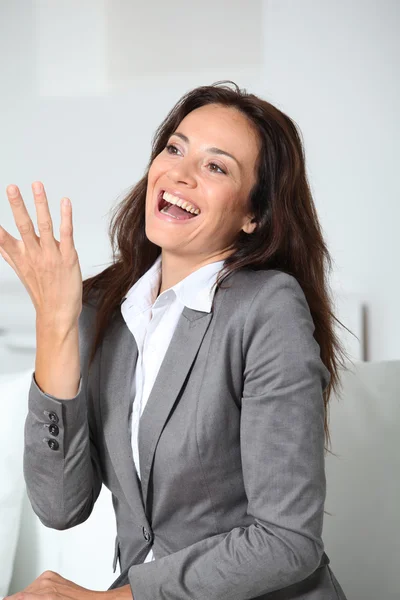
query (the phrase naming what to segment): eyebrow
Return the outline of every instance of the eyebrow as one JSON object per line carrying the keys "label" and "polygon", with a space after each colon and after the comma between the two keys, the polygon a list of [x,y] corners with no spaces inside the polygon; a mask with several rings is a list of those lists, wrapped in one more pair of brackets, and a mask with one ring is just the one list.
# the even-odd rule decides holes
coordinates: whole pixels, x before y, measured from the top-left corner
{"label": "eyebrow", "polygon": [[[215,147],[211,147],[206,149],[207,152],[223,155],[227,156],[233,159],[238,165],[241,169],[241,165],[237,159],[231,154],[225,151]],[[189,138],[183,134],[179,132],[175,131],[170,135],[175,135],[182,139],[185,143],[189,144]]]}

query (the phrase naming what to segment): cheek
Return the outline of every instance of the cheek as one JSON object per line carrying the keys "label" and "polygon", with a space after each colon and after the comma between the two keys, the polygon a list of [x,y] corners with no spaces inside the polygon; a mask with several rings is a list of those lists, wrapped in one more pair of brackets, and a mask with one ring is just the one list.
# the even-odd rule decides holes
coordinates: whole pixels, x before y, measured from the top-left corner
{"label": "cheek", "polygon": [[152,163],[149,170],[148,177],[148,181],[150,182],[154,182],[163,172],[163,163],[162,159],[156,157]]}
{"label": "cheek", "polygon": [[232,192],[233,191],[230,189],[222,191],[214,197],[214,205],[219,219],[229,221],[237,217],[238,209],[238,203],[236,195]]}
{"label": "cheek", "polygon": [[157,175],[157,164],[154,162],[153,162],[149,170],[148,175],[148,182],[151,183],[156,179]]}

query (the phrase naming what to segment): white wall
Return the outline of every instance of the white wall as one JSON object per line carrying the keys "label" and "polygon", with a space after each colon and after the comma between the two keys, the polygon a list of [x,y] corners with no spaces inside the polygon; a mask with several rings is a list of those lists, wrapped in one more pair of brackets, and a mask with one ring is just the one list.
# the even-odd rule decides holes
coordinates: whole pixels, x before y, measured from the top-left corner
{"label": "white wall", "polygon": [[[219,0],[192,4],[182,0],[169,4],[154,1],[146,4],[124,0],[57,0],[4,0],[0,5],[0,225],[19,237],[4,190],[12,182],[20,187],[34,222],[36,218],[30,184],[38,179],[45,183],[57,237],[60,219],[60,200],[64,195],[72,199],[75,240],[84,278],[102,270],[112,259],[107,237],[109,211],[142,174],[149,155],[151,136],[172,105],[190,88],[227,78],[276,104],[299,124],[304,138],[309,175],[319,215],[334,262],[332,285],[336,294],[357,298],[349,313],[341,309],[345,324],[360,334],[359,303],[367,307],[368,334],[366,355],[360,356],[360,347],[348,341],[352,354],[373,361],[400,358],[400,320],[397,315],[400,287],[396,259],[400,254],[397,230],[400,214],[397,176],[399,127],[398,40],[399,6],[397,0],[297,0]],[[16,335],[34,336],[34,313],[26,292],[10,267],[0,258],[0,325]],[[34,351],[13,353],[0,344],[0,365],[8,370],[25,369],[34,362]],[[20,293],[19,303],[9,298],[16,286]]]}
{"label": "white wall", "polygon": [[398,314],[400,291],[397,260],[400,255],[400,238],[398,234],[400,211],[398,176],[400,127],[398,115],[400,102],[399,71],[400,39],[398,35],[400,16],[400,3],[396,0],[299,0],[270,0],[266,3],[265,22],[265,64],[263,93],[296,120],[303,131],[310,175],[318,210],[330,249],[336,264],[332,282],[335,288],[359,293],[368,308],[369,334],[369,360],[385,360],[400,358],[400,320]]}
{"label": "white wall", "polygon": [[[163,2],[153,2],[143,6],[131,1],[79,0],[39,1],[7,0],[0,4],[0,62],[1,72],[0,125],[0,183],[4,200],[0,204],[0,224],[18,236],[4,190],[9,183],[19,184],[35,221],[35,214],[30,184],[38,178],[46,184],[56,232],[59,227],[59,202],[64,194],[72,199],[76,242],[84,277],[103,269],[111,258],[106,235],[110,209],[141,176],[149,154],[151,134],[182,93],[198,85],[229,78],[275,103],[297,121],[304,135],[310,180],[320,218],[334,261],[333,285],[335,292],[354,293],[359,302],[366,305],[368,326],[367,353],[359,357],[370,360],[396,359],[400,356],[400,320],[395,317],[400,291],[394,260],[400,254],[396,228],[400,213],[395,169],[400,155],[395,142],[399,137],[399,122],[395,110],[399,103],[399,84],[394,75],[400,49],[396,34],[400,7],[395,0],[320,1],[252,0],[250,11],[244,1],[204,2],[196,9],[181,0],[168,12]],[[0,283],[18,280],[8,265],[0,260]]]}

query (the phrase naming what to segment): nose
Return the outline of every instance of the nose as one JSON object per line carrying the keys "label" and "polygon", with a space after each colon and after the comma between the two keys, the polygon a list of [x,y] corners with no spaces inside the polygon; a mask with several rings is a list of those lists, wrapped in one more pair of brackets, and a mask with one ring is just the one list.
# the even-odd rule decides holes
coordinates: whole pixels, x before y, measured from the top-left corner
{"label": "nose", "polygon": [[178,163],[178,161],[169,169],[168,174],[169,177],[174,184],[180,183],[193,188],[196,184],[196,179],[194,175],[194,168],[189,163],[189,161],[182,158]]}

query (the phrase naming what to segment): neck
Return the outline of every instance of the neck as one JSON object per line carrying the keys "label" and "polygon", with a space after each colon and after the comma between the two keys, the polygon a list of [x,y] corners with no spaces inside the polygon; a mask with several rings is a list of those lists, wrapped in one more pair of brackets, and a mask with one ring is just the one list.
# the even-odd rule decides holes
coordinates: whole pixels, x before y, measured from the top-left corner
{"label": "neck", "polygon": [[184,279],[189,275],[205,265],[225,259],[228,255],[226,252],[214,255],[201,257],[196,256],[191,260],[185,257],[167,254],[162,250],[161,273],[161,281],[158,296],[166,290],[172,287]]}

